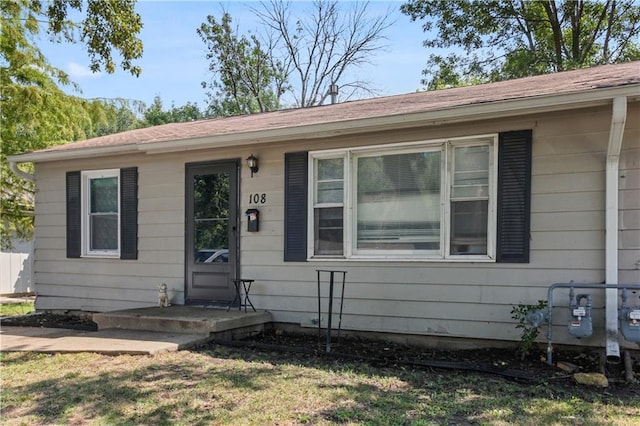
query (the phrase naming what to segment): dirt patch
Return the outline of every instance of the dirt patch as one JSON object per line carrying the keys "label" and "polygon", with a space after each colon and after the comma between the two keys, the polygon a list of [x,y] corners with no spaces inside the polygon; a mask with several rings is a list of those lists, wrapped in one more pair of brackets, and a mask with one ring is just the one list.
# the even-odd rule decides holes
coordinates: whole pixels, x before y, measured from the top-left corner
{"label": "dirt patch", "polygon": [[[332,340],[331,353],[326,353],[326,338],[311,334],[283,333],[279,329],[262,333],[234,344],[238,346],[266,350],[279,349],[312,354],[318,356],[368,361],[381,365],[404,367],[453,369],[496,374],[519,380],[531,380],[535,381],[572,379],[572,373],[546,363],[546,354],[542,351],[535,351],[523,359],[515,350],[496,348],[465,350],[437,350],[385,341],[350,337],[342,337],[338,340]],[[602,350],[585,349],[581,351],[555,351],[554,356],[554,364],[561,361],[575,366],[578,372],[603,372],[612,384],[620,384],[626,386],[624,364],[607,364],[602,362]],[[635,352],[632,357],[633,371],[637,372],[636,377],[640,380],[640,353]],[[640,385],[636,388],[640,393]]]}
{"label": "dirt patch", "polygon": [[92,318],[75,315],[56,314],[43,312],[44,313],[34,313],[25,315],[6,317],[0,318],[0,325],[5,326],[37,327],[70,329],[88,331],[97,331],[97,324],[90,319]]}

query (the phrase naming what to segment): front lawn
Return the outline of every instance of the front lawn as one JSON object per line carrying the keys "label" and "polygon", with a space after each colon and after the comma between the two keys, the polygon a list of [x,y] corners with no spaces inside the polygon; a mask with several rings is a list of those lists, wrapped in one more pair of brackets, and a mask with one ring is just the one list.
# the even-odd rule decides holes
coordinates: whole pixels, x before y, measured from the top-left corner
{"label": "front lawn", "polygon": [[34,311],[34,303],[31,301],[24,301],[26,302],[12,303],[4,303],[0,304],[0,317],[25,315]]}
{"label": "front lawn", "polygon": [[332,360],[306,355],[230,348],[212,345],[199,350],[165,353],[149,356],[107,356],[87,353],[50,355],[29,353],[3,353],[0,370],[2,380],[1,413],[3,425],[37,424],[164,425],[277,425],[310,424],[457,425],[635,425],[640,424],[640,387],[633,385],[611,392],[605,389],[579,387],[568,380],[532,382],[521,382],[486,374],[452,370],[406,368],[399,366],[373,366],[364,362]]}

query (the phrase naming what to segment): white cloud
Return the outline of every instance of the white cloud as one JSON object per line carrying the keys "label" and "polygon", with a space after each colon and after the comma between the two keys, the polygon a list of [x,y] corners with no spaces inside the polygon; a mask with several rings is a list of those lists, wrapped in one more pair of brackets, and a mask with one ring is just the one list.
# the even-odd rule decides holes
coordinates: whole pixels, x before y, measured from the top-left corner
{"label": "white cloud", "polygon": [[68,62],[67,67],[68,73],[71,79],[99,78],[102,73],[100,72],[94,73],[87,67],[83,65],[73,62]]}

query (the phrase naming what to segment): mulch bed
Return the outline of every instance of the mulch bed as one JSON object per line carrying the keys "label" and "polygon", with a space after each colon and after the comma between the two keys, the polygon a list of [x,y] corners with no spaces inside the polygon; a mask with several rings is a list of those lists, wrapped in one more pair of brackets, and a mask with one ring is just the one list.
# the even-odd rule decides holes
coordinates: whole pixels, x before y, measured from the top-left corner
{"label": "mulch bed", "polygon": [[[465,350],[437,350],[385,341],[341,336],[339,339],[334,335],[330,352],[326,352],[326,337],[311,333],[307,334],[289,333],[278,330],[269,330],[240,341],[222,343],[243,350],[295,353],[311,356],[349,361],[360,361],[383,367],[400,368],[414,368],[459,370],[500,375],[513,380],[542,382],[551,381],[558,383],[564,380],[573,383],[572,374],[546,363],[544,351],[532,353],[523,359],[515,350],[500,348]],[[37,313],[28,315],[0,318],[0,325],[73,329],[89,331],[97,331],[97,325],[88,317],[48,313]],[[602,372],[602,350],[586,349],[582,351],[555,351],[554,362],[564,361],[576,365],[580,372]],[[640,386],[638,383],[626,384],[624,366],[622,362],[618,364],[604,364],[605,372],[610,384],[607,392],[632,393],[640,398]],[[640,354],[636,350],[632,357],[632,365],[636,378],[640,380]],[[221,342],[211,342],[195,350],[206,350]]]}
{"label": "mulch bed", "polygon": [[[546,355],[543,351],[533,352],[523,359],[514,349],[494,348],[463,350],[440,350],[402,344],[386,341],[349,337],[333,338],[330,353],[326,353],[326,339],[324,335],[319,338],[317,334],[284,333],[279,330],[264,332],[244,340],[236,345],[258,349],[282,348],[322,356],[366,361],[382,365],[406,367],[442,368],[491,373],[515,379],[539,381],[571,378],[573,374],[546,363]],[[554,356],[554,363],[560,361],[568,362],[578,367],[580,372],[601,372],[602,351],[587,349],[583,351],[555,351]],[[624,383],[625,379],[624,364],[604,364],[605,372],[610,382]],[[633,366],[636,372],[640,371],[640,354],[636,353]]]}
{"label": "mulch bed", "polygon": [[89,317],[83,317],[75,315],[69,315],[49,313],[33,313],[28,315],[4,317],[0,319],[0,325],[5,326],[37,327],[70,329],[88,331],[97,331],[98,327]]}

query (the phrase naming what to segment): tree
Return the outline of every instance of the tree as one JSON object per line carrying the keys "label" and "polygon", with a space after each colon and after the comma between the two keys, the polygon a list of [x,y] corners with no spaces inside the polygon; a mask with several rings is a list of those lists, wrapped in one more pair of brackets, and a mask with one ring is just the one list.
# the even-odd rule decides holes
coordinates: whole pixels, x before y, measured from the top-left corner
{"label": "tree", "polygon": [[[41,25],[46,23],[49,35],[59,41],[82,41],[87,47],[93,71],[103,69],[108,72],[115,71],[114,52],[122,57],[121,67],[137,76],[141,70],[131,62],[142,55],[142,45],[137,36],[142,26],[139,15],[133,11],[134,2],[126,0],[101,1],[55,0],[48,3],[46,8],[37,0],[2,1],[0,13],[0,49],[2,68],[0,75],[0,137],[2,145],[0,156],[1,176],[0,223],[1,247],[10,247],[12,237],[29,238],[33,228],[33,184],[20,178],[10,170],[7,156],[91,136],[99,132],[103,103],[96,103],[65,94],[58,86],[70,84],[68,77],[64,72],[51,66],[35,44],[34,39],[40,33]],[[81,12],[86,4],[86,19],[79,24],[71,23],[68,14]],[[34,166],[22,165],[23,171],[31,171]]]}
{"label": "tree", "polygon": [[[141,16],[134,11],[136,0],[50,0],[46,9],[42,8],[40,1],[28,1],[28,7],[33,14],[46,16],[48,25],[47,30],[49,34],[59,40],[63,39],[68,42],[75,42],[80,41],[86,46],[90,61],[90,70],[97,72],[103,69],[108,73],[115,73],[116,67],[113,55],[114,50],[121,55],[120,67],[131,72],[134,76],[139,76],[141,68],[133,64],[133,61],[142,57],[143,49],[142,42],[137,36],[142,28]],[[86,14],[81,23],[75,23],[69,19],[69,14],[75,12],[82,13],[86,4]]]}
{"label": "tree", "polygon": [[422,21],[424,31],[432,36],[423,42],[425,47],[435,51],[429,55],[422,83],[431,89],[550,73],[602,64],[630,61],[640,58],[638,39],[640,32],[640,5],[632,0],[617,0],[597,1],[585,0],[545,1],[507,0],[479,1],[411,0],[401,6],[401,11],[412,19]]}
{"label": "tree", "polygon": [[261,3],[261,9],[252,9],[266,27],[273,55],[279,57],[284,67],[286,79],[290,82],[296,106],[307,107],[323,104],[329,95],[329,90],[332,85],[340,86],[343,100],[356,96],[375,93],[369,86],[369,82],[358,80],[344,81],[348,71],[367,63],[371,63],[373,57],[383,49],[384,32],[391,24],[388,19],[388,15],[370,18],[367,12],[368,2],[359,2],[349,3],[349,8],[345,10],[339,1],[316,0],[312,2],[312,9],[295,18],[290,17],[291,3],[276,0]]}
{"label": "tree", "polygon": [[139,110],[145,104],[140,101],[132,101],[120,98],[112,99],[78,99],[85,111],[87,116],[83,123],[84,133],[84,138],[92,138],[134,129],[140,127],[140,123],[134,110]]}
{"label": "tree", "polygon": [[196,103],[187,102],[184,106],[176,107],[173,103],[169,110],[163,110],[163,103],[160,97],[156,96],[152,105],[145,109],[143,113],[143,119],[139,126],[146,127],[160,125],[169,123],[193,121],[205,118],[205,115],[201,112]]}
{"label": "tree", "polygon": [[298,107],[308,107],[324,103],[329,95],[329,88],[333,85],[339,85],[342,91],[341,98],[346,99],[360,95],[373,93],[367,81],[345,80],[349,71],[371,61],[382,49],[383,32],[390,26],[387,16],[369,18],[367,11],[368,3],[350,3],[348,11],[337,1],[315,0],[310,11],[303,11],[300,17],[291,18],[291,3],[278,0],[271,0],[251,9],[264,27],[261,35],[240,36],[231,27],[231,18],[228,13],[224,13],[220,22],[210,15],[197,31],[207,46],[207,57],[211,62],[210,69],[214,74],[212,81],[202,86],[213,90],[208,93],[214,115],[232,115],[267,111],[280,108],[283,96],[289,92],[292,96],[294,105]]}
{"label": "tree", "polygon": [[226,11],[219,22],[211,14],[197,31],[206,46],[207,52],[207,59],[211,61],[209,68],[213,75],[211,81],[202,83],[203,87],[210,90],[207,94],[209,98],[209,113],[214,116],[228,116],[270,111],[278,109],[280,96],[285,92],[285,77],[282,65],[263,50],[257,36],[238,36],[231,26],[232,18]]}

